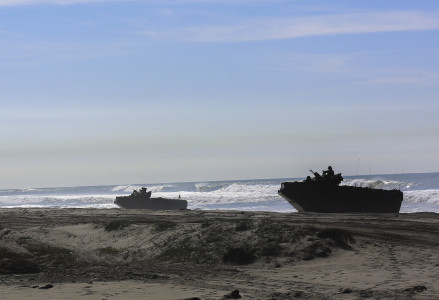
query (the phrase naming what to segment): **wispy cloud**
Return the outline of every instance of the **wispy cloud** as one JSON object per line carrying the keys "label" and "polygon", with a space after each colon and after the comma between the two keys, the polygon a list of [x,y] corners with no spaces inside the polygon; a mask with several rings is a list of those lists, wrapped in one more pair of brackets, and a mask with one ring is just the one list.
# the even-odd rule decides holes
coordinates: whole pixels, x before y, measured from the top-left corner
{"label": "wispy cloud", "polygon": [[352,71],[349,65],[353,60],[357,59],[360,53],[347,53],[325,54],[311,54],[295,53],[289,57],[284,58],[286,61],[290,61],[295,68],[301,71],[310,72],[334,73],[345,72],[350,72]]}
{"label": "wispy cloud", "polygon": [[104,58],[130,55],[136,52],[138,47],[143,45],[126,41],[113,42],[109,41],[100,43],[96,42],[92,43],[86,43],[64,41],[25,41],[8,44],[0,48],[0,67],[7,67],[28,66],[45,64],[49,62],[58,62],[75,60],[79,61],[84,60],[92,60],[98,58]]}
{"label": "wispy cloud", "polygon": [[[136,0],[0,0],[0,6],[9,6],[30,5],[45,4],[66,5],[86,3],[107,2],[133,2]],[[149,3],[162,4],[174,4],[197,3],[249,3],[260,2],[275,1],[273,0],[144,0],[143,2]]]}
{"label": "wispy cloud", "polygon": [[439,86],[439,74],[436,72],[427,72],[417,71],[399,70],[398,74],[390,74],[386,77],[375,78],[362,82],[366,84],[377,85],[389,85],[412,86]]}
{"label": "wispy cloud", "polygon": [[0,6],[15,6],[26,5],[47,4],[67,5],[74,4],[86,3],[105,2],[113,2],[118,0],[0,0]]}
{"label": "wispy cloud", "polygon": [[242,22],[231,25],[227,25],[211,26],[211,25],[187,27],[177,32],[172,30],[159,32],[150,30],[144,32],[144,34],[155,38],[159,37],[168,38],[171,36],[188,41],[205,42],[232,42],[255,41],[290,39],[313,36],[352,34],[405,31],[428,30],[439,30],[439,16],[422,12],[404,11],[390,11],[388,12],[376,12],[341,14],[312,16],[302,16],[287,18],[276,18],[248,19]]}
{"label": "wispy cloud", "polygon": [[421,84],[425,84],[425,81],[420,78],[414,77],[394,77],[390,78],[379,78],[370,80],[365,83],[376,84],[380,84],[405,85],[413,85],[413,84],[417,85]]}

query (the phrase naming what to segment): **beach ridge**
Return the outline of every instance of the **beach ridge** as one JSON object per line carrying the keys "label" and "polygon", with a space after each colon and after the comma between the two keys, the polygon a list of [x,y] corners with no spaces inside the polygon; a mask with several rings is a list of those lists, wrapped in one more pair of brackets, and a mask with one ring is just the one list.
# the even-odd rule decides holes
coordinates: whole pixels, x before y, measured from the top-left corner
{"label": "beach ridge", "polygon": [[399,299],[433,299],[439,297],[439,291],[435,284],[439,277],[438,265],[439,257],[438,250],[439,215],[432,213],[394,214],[330,214],[187,210],[183,211],[143,211],[112,209],[53,209],[22,208],[18,209],[0,209],[0,279],[2,299],[18,299],[29,294],[36,299],[47,299],[48,295],[62,295],[67,299],[115,299],[144,297],[148,299],[184,299],[194,297],[202,299],[221,299],[237,288],[244,299],[294,299],[298,298],[327,299],[351,299],[374,298]]}

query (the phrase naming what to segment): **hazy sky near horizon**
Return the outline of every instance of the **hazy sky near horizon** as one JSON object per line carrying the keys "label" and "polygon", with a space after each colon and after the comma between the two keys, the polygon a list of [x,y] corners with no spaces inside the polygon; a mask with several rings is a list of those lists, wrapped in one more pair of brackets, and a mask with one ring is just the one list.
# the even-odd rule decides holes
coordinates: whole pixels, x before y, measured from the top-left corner
{"label": "hazy sky near horizon", "polygon": [[331,164],[335,170],[349,175],[368,174],[426,172],[439,172],[439,1],[373,0],[369,1],[205,0],[0,0],[0,188],[36,187],[293,177],[307,176],[309,167],[319,171]]}

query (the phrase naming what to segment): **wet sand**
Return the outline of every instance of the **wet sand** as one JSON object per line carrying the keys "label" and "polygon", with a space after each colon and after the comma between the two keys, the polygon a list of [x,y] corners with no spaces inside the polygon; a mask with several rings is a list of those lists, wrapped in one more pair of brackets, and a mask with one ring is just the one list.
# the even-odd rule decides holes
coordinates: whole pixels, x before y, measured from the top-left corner
{"label": "wet sand", "polygon": [[7,299],[145,299],[232,299],[231,291],[238,290],[243,299],[439,299],[439,215],[432,213],[400,214],[286,214],[265,212],[211,211],[150,211],[82,209],[0,209],[0,299]]}

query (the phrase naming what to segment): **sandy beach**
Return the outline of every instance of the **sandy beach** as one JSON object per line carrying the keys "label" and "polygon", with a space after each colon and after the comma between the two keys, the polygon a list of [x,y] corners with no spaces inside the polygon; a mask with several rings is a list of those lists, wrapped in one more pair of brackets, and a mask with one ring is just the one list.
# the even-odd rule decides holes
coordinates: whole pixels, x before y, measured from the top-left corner
{"label": "sandy beach", "polygon": [[439,299],[439,239],[439,214],[423,213],[389,215],[343,214],[291,214],[267,212],[214,211],[149,211],[86,209],[0,209],[0,299],[239,299],[310,299]]}

